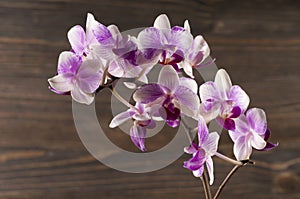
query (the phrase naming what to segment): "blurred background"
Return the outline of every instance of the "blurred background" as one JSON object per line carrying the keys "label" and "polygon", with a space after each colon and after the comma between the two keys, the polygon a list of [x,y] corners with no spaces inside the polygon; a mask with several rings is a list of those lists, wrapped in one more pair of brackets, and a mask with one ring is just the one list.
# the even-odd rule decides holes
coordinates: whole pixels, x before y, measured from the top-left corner
{"label": "blurred background", "polygon": [[[87,12],[93,13],[98,21],[106,25],[117,24],[121,31],[140,27],[151,26],[155,18],[162,13],[167,13],[173,25],[182,25],[185,19],[189,20],[193,35],[203,34],[211,49],[211,56],[216,59],[217,66],[227,70],[235,84],[241,85],[251,98],[250,107],[262,107],[267,113],[269,126],[272,131],[271,141],[280,143],[279,147],[271,152],[254,152],[252,158],[258,164],[240,169],[233,177],[225,189],[220,198],[300,198],[299,184],[300,180],[300,104],[300,1],[284,0],[263,1],[215,0],[211,1],[197,0],[151,0],[145,1],[126,0],[0,0],[0,198],[109,198],[204,198],[201,181],[193,177],[190,171],[182,168],[182,163],[190,157],[185,155],[164,169],[150,173],[140,174],[123,173],[107,167],[93,158],[85,148],[79,138],[74,126],[70,96],[58,96],[48,90],[47,79],[56,73],[57,59],[60,52],[70,48],[66,35],[68,30],[77,23],[84,26]],[[104,91],[96,100],[97,113],[102,125],[107,127],[112,117],[110,109],[110,92]],[[128,135],[119,130],[109,130],[104,128],[109,138],[117,145],[128,150],[135,151]],[[157,149],[168,143],[174,136],[174,132],[170,129],[146,141],[151,151]],[[214,192],[232,166],[215,158],[215,182],[211,190]],[[225,133],[221,137],[220,151],[232,157],[232,144]]]}

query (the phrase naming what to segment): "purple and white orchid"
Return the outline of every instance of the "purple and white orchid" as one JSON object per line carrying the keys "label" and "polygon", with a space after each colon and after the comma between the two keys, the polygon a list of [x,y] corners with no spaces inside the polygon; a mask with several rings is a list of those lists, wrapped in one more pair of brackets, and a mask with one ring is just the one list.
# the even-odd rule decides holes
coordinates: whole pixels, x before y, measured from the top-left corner
{"label": "purple and white orchid", "polygon": [[[139,44],[139,48],[149,52],[156,51],[161,52],[158,54],[161,64],[167,65],[171,65],[179,72],[179,68],[178,64],[184,59],[184,54],[191,46],[193,41],[193,37],[190,32],[183,27],[177,26],[171,27],[170,22],[167,15],[163,14],[156,18],[154,23],[154,27],[147,28],[138,34],[138,38]],[[186,29],[188,26],[186,24]]]}
{"label": "purple and white orchid", "polygon": [[88,60],[82,61],[81,57],[78,56],[71,52],[62,52],[59,57],[58,64],[57,75],[49,79],[48,81],[52,90],[59,94],[64,94],[69,91],[71,95],[74,100],[80,103],[89,104],[93,102],[95,94],[94,93],[99,86],[102,78],[102,64],[97,60]]}
{"label": "purple and white orchid", "polygon": [[186,153],[194,155],[193,156],[193,157],[184,163],[184,167],[192,171],[194,176],[197,177],[201,177],[204,171],[204,164],[206,165],[208,172],[210,180],[210,185],[212,185],[214,180],[213,163],[212,156],[214,156],[217,151],[219,139],[220,137],[218,133],[216,132],[209,133],[208,130],[207,126],[204,119],[201,116],[198,121],[198,145],[192,143],[192,145],[184,149]]}
{"label": "purple and white orchid", "polygon": [[154,128],[156,125],[155,121],[152,117],[152,113],[154,113],[154,110],[151,110],[151,107],[146,107],[145,105],[137,103],[134,107],[132,107],[126,111],[120,113],[113,118],[109,126],[110,128],[114,128],[118,126],[131,119],[133,119],[133,124],[131,128],[130,129],[130,136],[132,141],[135,145],[137,147],[142,151],[146,151],[145,143],[146,133],[147,128],[150,129]]}
{"label": "purple and white orchid", "polygon": [[[121,34],[117,26],[113,25],[106,26],[95,20],[93,14],[87,14],[86,29],[78,25],[71,28],[67,35],[72,49],[59,55],[57,74],[48,80],[51,89],[54,93],[71,95],[75,101],[88,105],[92,103],[96,93],[100,93],[102,89],[109,88],[118,100],[128,107],[129,109],[116,115],[109,124],[109,128],[114,128],[130,120],[132,124],[130,131],[130,137],[135,146],[145,153],[146,149],[145,143],[147,130],[154,128],[158,121],[165,121],[170,127],[176,127],[182,124],[188,132],[187,135],[198,131],[198,144],[193,143],[183,150],[193,156],[183,166],[191,171],[195,177],[202,177],[205,168],[208,172],[210,186],[214,181],[214,166],[212,157],[216,156],[235,165],[235,169],[249,163],[253,148],[260,151],[270,150],[279,145],[268,142],[270,131],[267,127],[266,115],[262,109],[254,108],[247,111],[250,100],[245,91],[239,85],[233,85],[227,72],[223,69],[218,70],[214,80],[203,83],[200,88],[194,78],[193,69],[205,66],[212,62],[203,63],[210,53],[210,49],[207,43],[201,35],[193,37],[190,26],[187,19],[184,23],[184,27],[177,26],[171,27],[168,17],[164,14],[157,16],[153,26],[145,29],[139,33],[137,38],[128,34]],[[220,135],[216,132],[209,133],[207,124],[215,119],[225,129],[229,131],[229,135],[233,142],[233,151],[237,161],[222,154],[217,151]],[[115,91],[116,80],[124,77],[127,88],[136,89],[132,97],[135,102],[134,106]],[[148,83],[148,74],[157,63],[160,70],[157,82]],[[182,119],[186,116],[198,121],[198,125],[194,130]],[[206,178],[201,178],[208,192]],[[131,81],[138,80],[138,84]],[[145,83],[141,87],[139,83]],[[199,88],[200,99],[198,95]]]}
{"label": "purple and white orchid", "polygon": [[259,150],[269,150],[277,146],[279,144],[273,144],[266,141],[270,137],[270,132],[268,128],[267,129],[267,124],[265,112],[261,109],[257,108],[253,108],[246,111],[246,115],[242,115],[235,121],[236,125],[236,130],[229,130],[229,134],[234,143],[234,154],[237,160],[244,160],[249,159],[252,152],[252,148]]}
{"label": "purple and white orchid", "polygon": [[248,106],[250,101],[249,97],[241,87],[237,85],[232,86],[230,78],[226,71],[223,69],[219,69],[215,77],[215,81],[213,83],[212,81],[206,82],[200,86],[199,90],[201,102],[200,113],[205,119],[208,122],[216,118],[219,124],[224,128],[228,130],[232,130],[235,128],[235,124],[234,119],[238,117],[243,113],[244,113]]}
{"label": "purple and white orchid", "polygon": [[193,41],[192,45],[191,46],[184,55],[185,55],[184,59],[180,64],[179,62],[179,67],[183,69],[186,74],[192,78],[194,78],[193,72],[193,68],[199,68],[206,65],[203,65],[203,61],[208,57],[210,53],[210,49],[207,43],[202,36],[198,35]]}
{"label": "purple and white orchid", "polygon": [[197,84],[194,80],[187,78],[179,78],[179,77],[175,69],[171,66],[165,66],[161,69],[158,80],[158,83],[145,84],[134,93],[133,98],[136,102],[144,104],[161,104],[161,115],[166,121],[169,126],[174,127],[178,126],[180,122],[179,118],[181,113],[195,118],[196,113],[199,108],[199,99],[197,95]]}

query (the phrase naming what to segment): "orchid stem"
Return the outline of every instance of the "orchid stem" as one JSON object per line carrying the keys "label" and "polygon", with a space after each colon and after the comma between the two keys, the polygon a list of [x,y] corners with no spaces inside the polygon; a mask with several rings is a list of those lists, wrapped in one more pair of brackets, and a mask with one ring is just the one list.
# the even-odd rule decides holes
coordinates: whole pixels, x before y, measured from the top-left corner
{"label": "orchid stem", "polygon": [[217,194],[215,194],[213,199],[217,199],[219,195],[220,195],[226,184],[237,170],[244,165],[235,165],[233,168],[226,177],[223,181],[221,185],[219,187],[216,193]]}
{"label": "orchid stem", "polygon": [[204,167],[203,177],[204,183],[205,181],[208,197],[210,199],[212,199],[212,197],[209,183],[209,179],[207,173],[207,169],[208,168]]}
{"label": "orchid stem", "polygon": [[126,106],[139,112],[140,111],[126,100],[118,93],[113,89],[110,89],[111,93],[122,103]]}
{"label": "orchid stem", "polygon": [[205,182],[203,177],[201,176],[200,178],[202,182],[203,187],[205,195],[205,197],[206,199],[210,199],[208,193],[206,182]]}
{"label": "orchid stem", "polygon": [[217,153],[216,151],[215,156],[219,157],[219,158],[231,163],[236,165],[241,166],[245,164],[243,162],[232,159],[218,152]]}

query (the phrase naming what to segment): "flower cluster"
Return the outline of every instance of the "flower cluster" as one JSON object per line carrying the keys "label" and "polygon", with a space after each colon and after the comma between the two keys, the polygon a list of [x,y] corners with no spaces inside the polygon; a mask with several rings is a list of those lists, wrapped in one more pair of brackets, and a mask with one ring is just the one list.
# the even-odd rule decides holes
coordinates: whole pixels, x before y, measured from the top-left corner
{"label": "flower cluster", "polygon": [[[50,89],[57,94],[70,94],[75,101],[88,105],[92,103],[99,89],[107,87],[114,91],[112,82],[116,81],[121,78],[132,78],[145,84],[140,86],[126,84],[135,90],[133,97],[135,104],[126,102],[117,95],[121,102],[128,106],[128,110],[119,114],[113,118],[109,126],[114,128],[129,120],[133,122],[130,131],[131,141],[142,151],[146,151],[145,141],[148,129],[154,128],[157,122],[163,121],[171,127],[178,127],[182,122],[183,116],[192,118],[198,121],[198,144],[194,143],[184,149],[186,153],[192,154],[192,158],[184,163],[184,167],[192,171],[195,177],[201,177],[206,167],[210,180],[211,185],[214,180],[212,156],[217,156],[228,160],[223,155],[217,152],[220,135],[216,132],[209,133],[207,124],[215,119],[221,127],[228,130],[228,134],[233,142],[233,153],[238,161],[249,160],[253,148],[257,150],[270,150],[278,145],[268,142],[270,134],[267,124],[265,112],[259,108],[252,108],[247,111],[250,100],[245,91],[239,85],[233,85],[228,74],[224,69],[220,69],[217,73],[214,81],[206,82],[199,86],[194,79],[193,70],[210,64],[206,59],[210,54],[209,46],[201,35],[194,37],[191,33],[189,24],[186,20],[183,26],[171,26],[168,17],[163,14],[157,17],[153,26],[146,28],[139,33],[137,37],[121,34],[117,26],[113,25],[106,26],[97,21],[91,13],[87,15],[86,29],[78,25],[71,28],[67,34],[72,50],[63,52],[59,55],[57,71],[57,75],[49,79]],[[156,64],[160,67],[160,71],[157,82],[148,82],[147,75]]]}

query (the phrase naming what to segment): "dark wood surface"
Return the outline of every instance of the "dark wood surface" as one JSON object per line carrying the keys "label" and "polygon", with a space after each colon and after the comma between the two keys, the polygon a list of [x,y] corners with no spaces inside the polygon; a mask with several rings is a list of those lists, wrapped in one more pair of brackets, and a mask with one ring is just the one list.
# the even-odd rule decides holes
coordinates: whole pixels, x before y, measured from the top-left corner
{"label": "dark wood surface", "polygon": [[[225,189],[221,198],[286,198],[293,199],[300,198],[300,104],[300,1],[294,0],[247,1],[227,0],[202,1],[198,0],[151,0],[145,1],[129,0],[0,0],[0,177],[0,198],[152,198],[204,198],[200,180],[194,178],[190,172],[182,168],[182,162],[190,157],[185,155],[169,166],[159,171],[143,174],[131,174],[119,172],[105,166],[93,158],[84,147],[77,135],[72,117],[71,100],[69,96],[59,96],[52,93],[47,89],[47,79],[55,74],[58,54],[62,51],[70,48],[65,35],[69,28],[76,24],[84,25],[87,12],[91,12],[104,24],[116,24],[123,30],[151,25],[156,16],[161,13],[168,13],[173,24],[182,24],[185,19],[189,19],[193,34],[202,34],[208,42],[212,51],[211,55],[217,59],[217,65],[226,69],[231,76],[234,83],[239,84],[247,91],[251,98],[251,107],[263,107],[267,112],[269,126],[272,130],[272,142],[280,141],[280,147],[272,152],[254,153],[252,158],[257,161],[257,165],[244,167],[235,175]],[[104,92],[102,96],[98,96],[96,102],[103,124],[108,123],[111,118],[108,92]],[[213,192],[232,166],[216,159],[216,179],[213,188]],[[121,147],[133,150],[129,137],[116,130],[110,138]],[[166,132],[149,141],[153,148],[160,148],[172,138],[172,132]],[[232,155],[231,144],[227,136],[223,134],[220,149],[225,154]]]}

